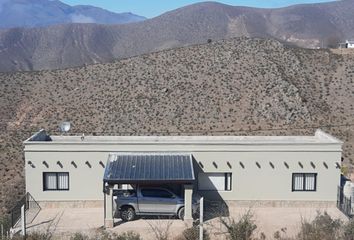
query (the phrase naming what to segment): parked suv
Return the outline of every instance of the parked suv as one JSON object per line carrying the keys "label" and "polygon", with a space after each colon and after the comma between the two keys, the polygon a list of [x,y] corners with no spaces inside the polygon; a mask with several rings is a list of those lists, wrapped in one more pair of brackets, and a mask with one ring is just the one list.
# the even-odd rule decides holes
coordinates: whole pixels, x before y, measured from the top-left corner
{"label": "parked suv", "polygon": [[[137,188],[133,190],[115,190],[113,194],[116,204],[116,209],[119,216],[123,221],[131,221],[135,219],[137,215],[179,216],[180,220],[184,218],[184,198],[177,195],[168,189],[159,187],[149,187],[137,186]],[[197,213],[199,202],[196,198],[193,198],[192,207],[193,214]]]}

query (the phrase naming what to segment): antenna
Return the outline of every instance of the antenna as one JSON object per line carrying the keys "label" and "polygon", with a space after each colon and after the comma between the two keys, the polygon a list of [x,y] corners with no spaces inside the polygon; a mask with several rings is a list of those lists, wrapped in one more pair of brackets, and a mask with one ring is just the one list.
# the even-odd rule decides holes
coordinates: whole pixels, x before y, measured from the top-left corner
{"label": "antenna", "polygon": [[71,126],[70,122],[63,122],[59,125],[59,129],[61,133],[66,133],[70,130]]}

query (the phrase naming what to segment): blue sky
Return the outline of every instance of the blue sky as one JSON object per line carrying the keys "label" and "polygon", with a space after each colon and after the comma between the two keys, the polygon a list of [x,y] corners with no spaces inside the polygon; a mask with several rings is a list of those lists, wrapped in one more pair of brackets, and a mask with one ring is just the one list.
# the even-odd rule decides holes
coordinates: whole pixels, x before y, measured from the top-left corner
{"label": "blue sky", "polygon": [[[136,14],[144,16],[149,18],[157,16],[167,11],[191,4],[204,1],[198,0],[61,0],[61,1],[70,5],[89,5],[96,6],[115,12],[132,12]],[[267,8],[274,8],[287,6],[295,4],[308,3],[324,2],[328,2],[328,0],[221,0],[215,2],[219,2],[231,5],[240,6],[247,6]]]}

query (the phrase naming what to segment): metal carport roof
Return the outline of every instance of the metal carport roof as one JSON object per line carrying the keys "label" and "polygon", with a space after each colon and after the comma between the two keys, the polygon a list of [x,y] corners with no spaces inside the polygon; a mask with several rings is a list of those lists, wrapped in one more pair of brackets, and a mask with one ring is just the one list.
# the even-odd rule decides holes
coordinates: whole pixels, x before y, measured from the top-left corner
{"label": "metal carport roof", "polygon": [[125,183],[160,182],[172,182],[187,183],[192,182],[195,180],[192,156],[191,154],[181,153],[170,153],[166,152],[156,153],[142,153],[131,152],[127,153],[114,153],[110,154],[105,170],[103,182],[112,183]]}

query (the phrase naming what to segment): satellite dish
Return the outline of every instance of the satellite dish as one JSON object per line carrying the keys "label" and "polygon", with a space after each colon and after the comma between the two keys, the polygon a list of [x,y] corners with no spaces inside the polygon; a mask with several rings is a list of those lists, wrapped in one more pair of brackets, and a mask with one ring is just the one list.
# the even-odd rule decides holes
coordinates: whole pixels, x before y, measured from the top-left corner
{"label": "satellite dish", "polygon": [[62,122],[59,127],[60,131],[63,133],[65,133],[69,131],[71,126],[70,122]]}

